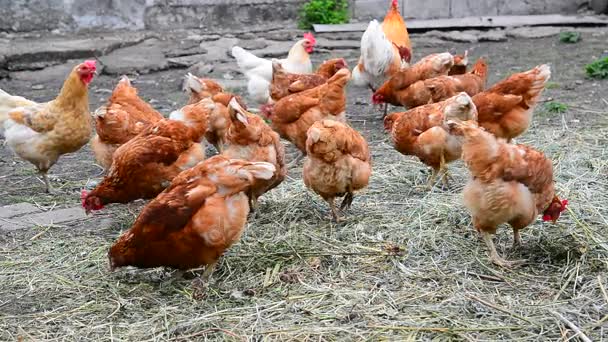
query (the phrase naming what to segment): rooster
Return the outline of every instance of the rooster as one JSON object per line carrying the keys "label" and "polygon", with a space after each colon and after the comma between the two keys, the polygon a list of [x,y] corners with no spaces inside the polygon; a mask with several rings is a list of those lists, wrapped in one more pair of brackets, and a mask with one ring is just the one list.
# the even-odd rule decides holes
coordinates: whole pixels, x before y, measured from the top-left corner
{"label": "rooster", "polygon": [[361,56],[358,63],[353,72],[353,80],[356,85],[370,87],[374,92],[391,76],[403,68],[408,67],[411,60],[412,54],[411,45],[406,25],[399,12],[397,0],[392,0],[391,6],[381,25],[375,20],[371,21],[363,35],[361,41]]}
{"label": "rooster", "polygon": [[[264,104],[268,102],[269,98],[269,89],[272,79],[273,69],[271,60],[260,58],[238,46],[232,47],[232,55],[236,60],[241,72],[245,75],[248,80],[248,93],[258,104]],[[311,33],[305,33],[303,39],[296,42],[290,50],[286,59],[280,60],[280,63],[287,72],[299,74],[308,74],[312,73],[312,65],[309,54],[313,52],[316,40]]]}
{"label": "rooster", "polygon": [[12,96],[0,89],[0,126],[4,125],[4,134],[7,144],[16,154],[34,165],[43,178],[48,193],[52,191],[47,174],[48,170],[55,164],[61,155],[77,151],[89,141],[92,129],[88,98],[88,86],[96,73],[96,61],[88,60],[73,68],[66,80],[58,96],[52,101],[45,103],[37,103],[18,96]]}

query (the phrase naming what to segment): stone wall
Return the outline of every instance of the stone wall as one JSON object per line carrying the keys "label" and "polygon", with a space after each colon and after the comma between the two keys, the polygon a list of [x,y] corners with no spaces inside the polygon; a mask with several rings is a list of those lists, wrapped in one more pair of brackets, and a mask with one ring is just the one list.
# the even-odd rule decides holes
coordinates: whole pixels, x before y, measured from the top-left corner
{"label": "stone wall", "polygon": [[[215,31],[219,28],[242,28],[244,32],[249,29],[247,25],[290,23],[294,25],[299,7],[307,0],[0,0],[0,31],[70,30],[92,28],[166,29],[175,28],[191,28],[208,27]],[[400,0],[404,15],[409,18],[438,18],[486,15],[572,13],[590,0]],[[371,18],[381,18],[385,13],[390,0],[349,0],[356,20],[367,20]]]}
{"label": "stone wall", "polygon": [[[590,0],[399,0],[404,17],[421,19],[434,18],[444,18],[474,16],[507,15],[521,15],[567,13],[576,13],[579,8],[587,4]],[[386,0],[350,0],[355,11],[354,16],[360,19],[368,19],[382,17],[386,11]]]}

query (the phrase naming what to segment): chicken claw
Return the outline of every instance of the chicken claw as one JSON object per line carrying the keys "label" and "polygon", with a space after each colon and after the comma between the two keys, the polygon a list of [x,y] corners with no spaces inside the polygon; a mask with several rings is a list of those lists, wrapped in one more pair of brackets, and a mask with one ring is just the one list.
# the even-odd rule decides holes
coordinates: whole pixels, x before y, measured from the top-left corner
{"label": "chicken claw", "polygon": [[193,280],[192,284],[193,288],[193,295],[195,299],[203,299],[206,295],[209,285],[211,277],[218,262],[216,261],[206,266],[205,270],[202,275]]}
{"label": "chicken claw", "polygon": [[514,235],[513,248],[518,248],[522,246],[521,236],[519,230],[515,230],[515,228],[513,231]]}
{"label": "chicken claw", "polygon": [[432,190],[432,189],[435,184],[439,170],[437,170],[433,168],[427,182],[427,186],[428,190]]}
{"label": "chicken claw", "polygon": [[527,260],[520,260],[508,261],[502,258],[497,252],[490,233],[486,232],[482,232],[482,237],[488,248],[490,252],[490,258],[493,263],[499,266],[506,268],[512,268],[519,265],[524,264]]}

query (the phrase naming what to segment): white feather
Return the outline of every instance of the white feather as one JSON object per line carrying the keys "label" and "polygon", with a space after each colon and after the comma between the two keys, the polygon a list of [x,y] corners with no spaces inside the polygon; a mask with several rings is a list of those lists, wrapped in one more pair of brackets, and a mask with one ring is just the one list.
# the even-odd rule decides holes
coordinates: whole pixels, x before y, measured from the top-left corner
{"label": "white feather", "polygon": [[[256,56],[252,53],[235,45],[232,49],[232,55],[236,60],[241,72],[245,75],[248,80],[248,90],[249,94],[257,103],[267,103],[269,98],[269,87],[272,80],[272,61],[267,59],[261,58]],[[310,61],[302,63],[300,62],[292,62],[287,59],[278,60],[286,72],[301,74],[312,73],[312,65]],[[302,43],[302,41],[298,41],[294,46]]]}
{"label": "white feather", "polygon": [[363,86],[368,84],[376,89],[385,81],[386,73],[390,67],[394,59],[394,53],[393,44],[386,37],[382,29],[382,25],[376,20],[372,20],[369,24],[361,39],[361,55],[360,62],[366,70],[362,71],[357,67],[353,73],[353,80],[355,84]]}
{"label": "white feather", "polygon": [[197,77],[190,73],[189,73],[185,76],[185,80],[183,88],[184,91],[189,94],[193,93],[199,93],[201,92],[204,85],[199,81]]}

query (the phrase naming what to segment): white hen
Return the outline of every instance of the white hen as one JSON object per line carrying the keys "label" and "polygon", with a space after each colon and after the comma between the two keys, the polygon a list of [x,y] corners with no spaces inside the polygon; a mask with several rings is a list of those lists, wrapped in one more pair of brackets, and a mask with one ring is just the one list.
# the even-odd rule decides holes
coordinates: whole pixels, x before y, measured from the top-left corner
{"label": "white hen", "polygon": [[[246,50],[237,46],[232,47],[232,55],[236,60],[241,71],[248,78],[248,92],[250,97],[259,104],[267,103],[269,99],[269,87],[272,80],[272,64],[271,60],[258,57]],[[280,60],[282,66],[288,72],[300,74],[312,73],[312,65],[309,54],[312,52],[316,41],[312,34],[307,33],[302,40],[296,42],[290,50],[286,59]]]}

